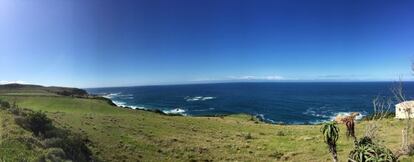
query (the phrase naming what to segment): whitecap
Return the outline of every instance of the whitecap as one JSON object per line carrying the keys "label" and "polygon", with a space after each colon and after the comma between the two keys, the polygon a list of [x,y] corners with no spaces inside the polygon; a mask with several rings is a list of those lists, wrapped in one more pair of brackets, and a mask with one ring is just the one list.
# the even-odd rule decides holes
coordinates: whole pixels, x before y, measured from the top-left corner
{"label": "whitecap", "polygon": [[313,107],[308,108],[305,112],[303,112],[304,115],[308,115],[320,118],[328,118],[332,117],[329,115],[332,114],[332,111],[328,110],[326,110],[330,108],[326,105],[322,106],[317,108]]}
{"label": "whitecap", "polygon": [[214,97],[203,97],[202,99],[203,101],[207,100],[211,100],[216,98]]}
{"label": "whitecap", "polygon": [[214,108],[207,108],[209,109],[205,109],[193,110],[192,111],[200,112],[205,111],[210,111],[216,109]]}
{"label": "whitecap", "polygon": [[127,107],[126,102],[118,101],[112,101],[116,106],[121,107]]}
{"label": "whitecap", "polygon": [[121,92],[117,93],[112,93],[104,94],[102,97],[110,99],[114,98],[122,93],[119,93]]}
{"label": "whitecap", "polygon": [[216,98],[217,97],[204,96],[200,96],[190,97],[188,96],[184,98],[187,102],[202,101],[211,100]]}
{"label": "whitecap", "polygon": [[271,119],[267,118],[266,118],[264,114],[256,114],[255,117],[264,122],[266,122],[274,124],[279,123]]}
{"label": "whitecap", "polygon": [[134,99],[133,94],[123,94],[120,92],[116,93],[106,93],[102,95],[102,97],[110,99],[118,98],[121,99]]}
{"label": "whitecap", "polygon": [[169,114],[177,114],[186,115],[185,112],[187,112],[183,109],[179,108],[174,108],[176,109],[167,110],[163,110],[164,113]]}
{"label": "whitecap", "polygon": [[[338,116],[350,116],[352,112],[336,112],[338,113],[334,113],[330,118],[331,121],[336,120],[334,119]],[[360,120],[361,119],[365,116],[366,116],[366,112],[355,112],[358,113],[358,116],[355,117],[356,120]]]}
{"label": "whitecap", "polygon": [[149,110],[151,109],[141,106],[127,105],[127,107],[133,109],[145,110]]}

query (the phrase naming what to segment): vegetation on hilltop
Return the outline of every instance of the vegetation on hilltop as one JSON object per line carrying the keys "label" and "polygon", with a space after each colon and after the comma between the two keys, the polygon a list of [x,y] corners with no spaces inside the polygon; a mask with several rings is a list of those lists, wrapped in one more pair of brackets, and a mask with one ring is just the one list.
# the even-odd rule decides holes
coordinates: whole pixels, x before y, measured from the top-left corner
{"label": "vegetation on hilltop", "polygon": [[0,94],[5,95],[47,95],[54,96],[52,95],[63,96],[85,97],[89,95],[88,94],[85,90],[76,88],[56,87],[47,87],[36,85],[13,84],[12,84],[3,84],[5,85],[0,85]]}

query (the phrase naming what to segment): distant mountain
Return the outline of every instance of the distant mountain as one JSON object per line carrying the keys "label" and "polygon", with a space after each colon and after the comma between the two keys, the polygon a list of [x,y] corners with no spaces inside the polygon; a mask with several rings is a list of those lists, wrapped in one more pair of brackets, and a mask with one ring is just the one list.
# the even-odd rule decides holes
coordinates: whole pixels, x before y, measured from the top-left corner
{"label": "distant mountain", "polygon": [[37,85],[16,84],[3,84],[5,85],[0,85],[0,94],[17,94],[21,93],[22,94],[26,94],[31,95],[29,94],[44,95],[53,95],[66,96],[70,96],[81,97],[88,96],[88,94],[85,90],[76,88],[58,87],[48,87]]}

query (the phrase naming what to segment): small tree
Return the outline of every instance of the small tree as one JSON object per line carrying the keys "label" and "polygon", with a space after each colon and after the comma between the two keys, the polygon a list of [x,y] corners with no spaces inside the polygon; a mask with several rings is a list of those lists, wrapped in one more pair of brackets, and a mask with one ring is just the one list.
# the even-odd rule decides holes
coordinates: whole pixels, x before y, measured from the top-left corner
{"label": "small tree", "polygon": [[356,144],[357,140],[355,133],[355,117],[353,116],[349,116],[345,118],[344,117],[343,121],[346,126],[347,130],[346,135],[349,139],[351,136]]}
{"label": "small tree", "polygon": [[336,122],[327,122],[329,123],[324,123],[321,128],[321,132],[323,133],[324,141],[328,146],[329,150],[329,151],[332,155],[333,161],[336,162],[338,161],[336,146],[336,143],[339,138],[339,129],[336,124]]}
{"label": "small tree", "polygon": [[[410,146],[409,148],[409,143],[408,139],[410,138],[410,134],[411,122],[412,109],[411,105],[407,104],[402,104],[403,108],[402,108],[404,112],[406,117],[405,122],[405,126],[402,131],[402,142],[400,152],[400,154],[405,155],[407,155],[411,153]],[[392,91],[397,102],[402,103],[407,101],[407,100],[403,91],[403,87],[401,79],[400,80],[397,85],[393,88],[392,87]]]}

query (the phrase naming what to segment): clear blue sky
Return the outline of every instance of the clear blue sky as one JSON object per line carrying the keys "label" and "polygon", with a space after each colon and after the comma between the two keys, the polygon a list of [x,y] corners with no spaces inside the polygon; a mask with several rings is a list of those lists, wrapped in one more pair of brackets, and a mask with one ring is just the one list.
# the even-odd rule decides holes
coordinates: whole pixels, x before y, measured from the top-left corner
{"label": "clear blue sky", "polygon": [[188,83],[202,82],[239,81],[371,81],[397,80],[400,74],[406,79],[411,79],[410,65],[414,57],[414,1],[404,0],[254,0],[141,0],[121,1],[113,0],[0,0],[0,83],[19,81],[36,84],[87,87]]}

